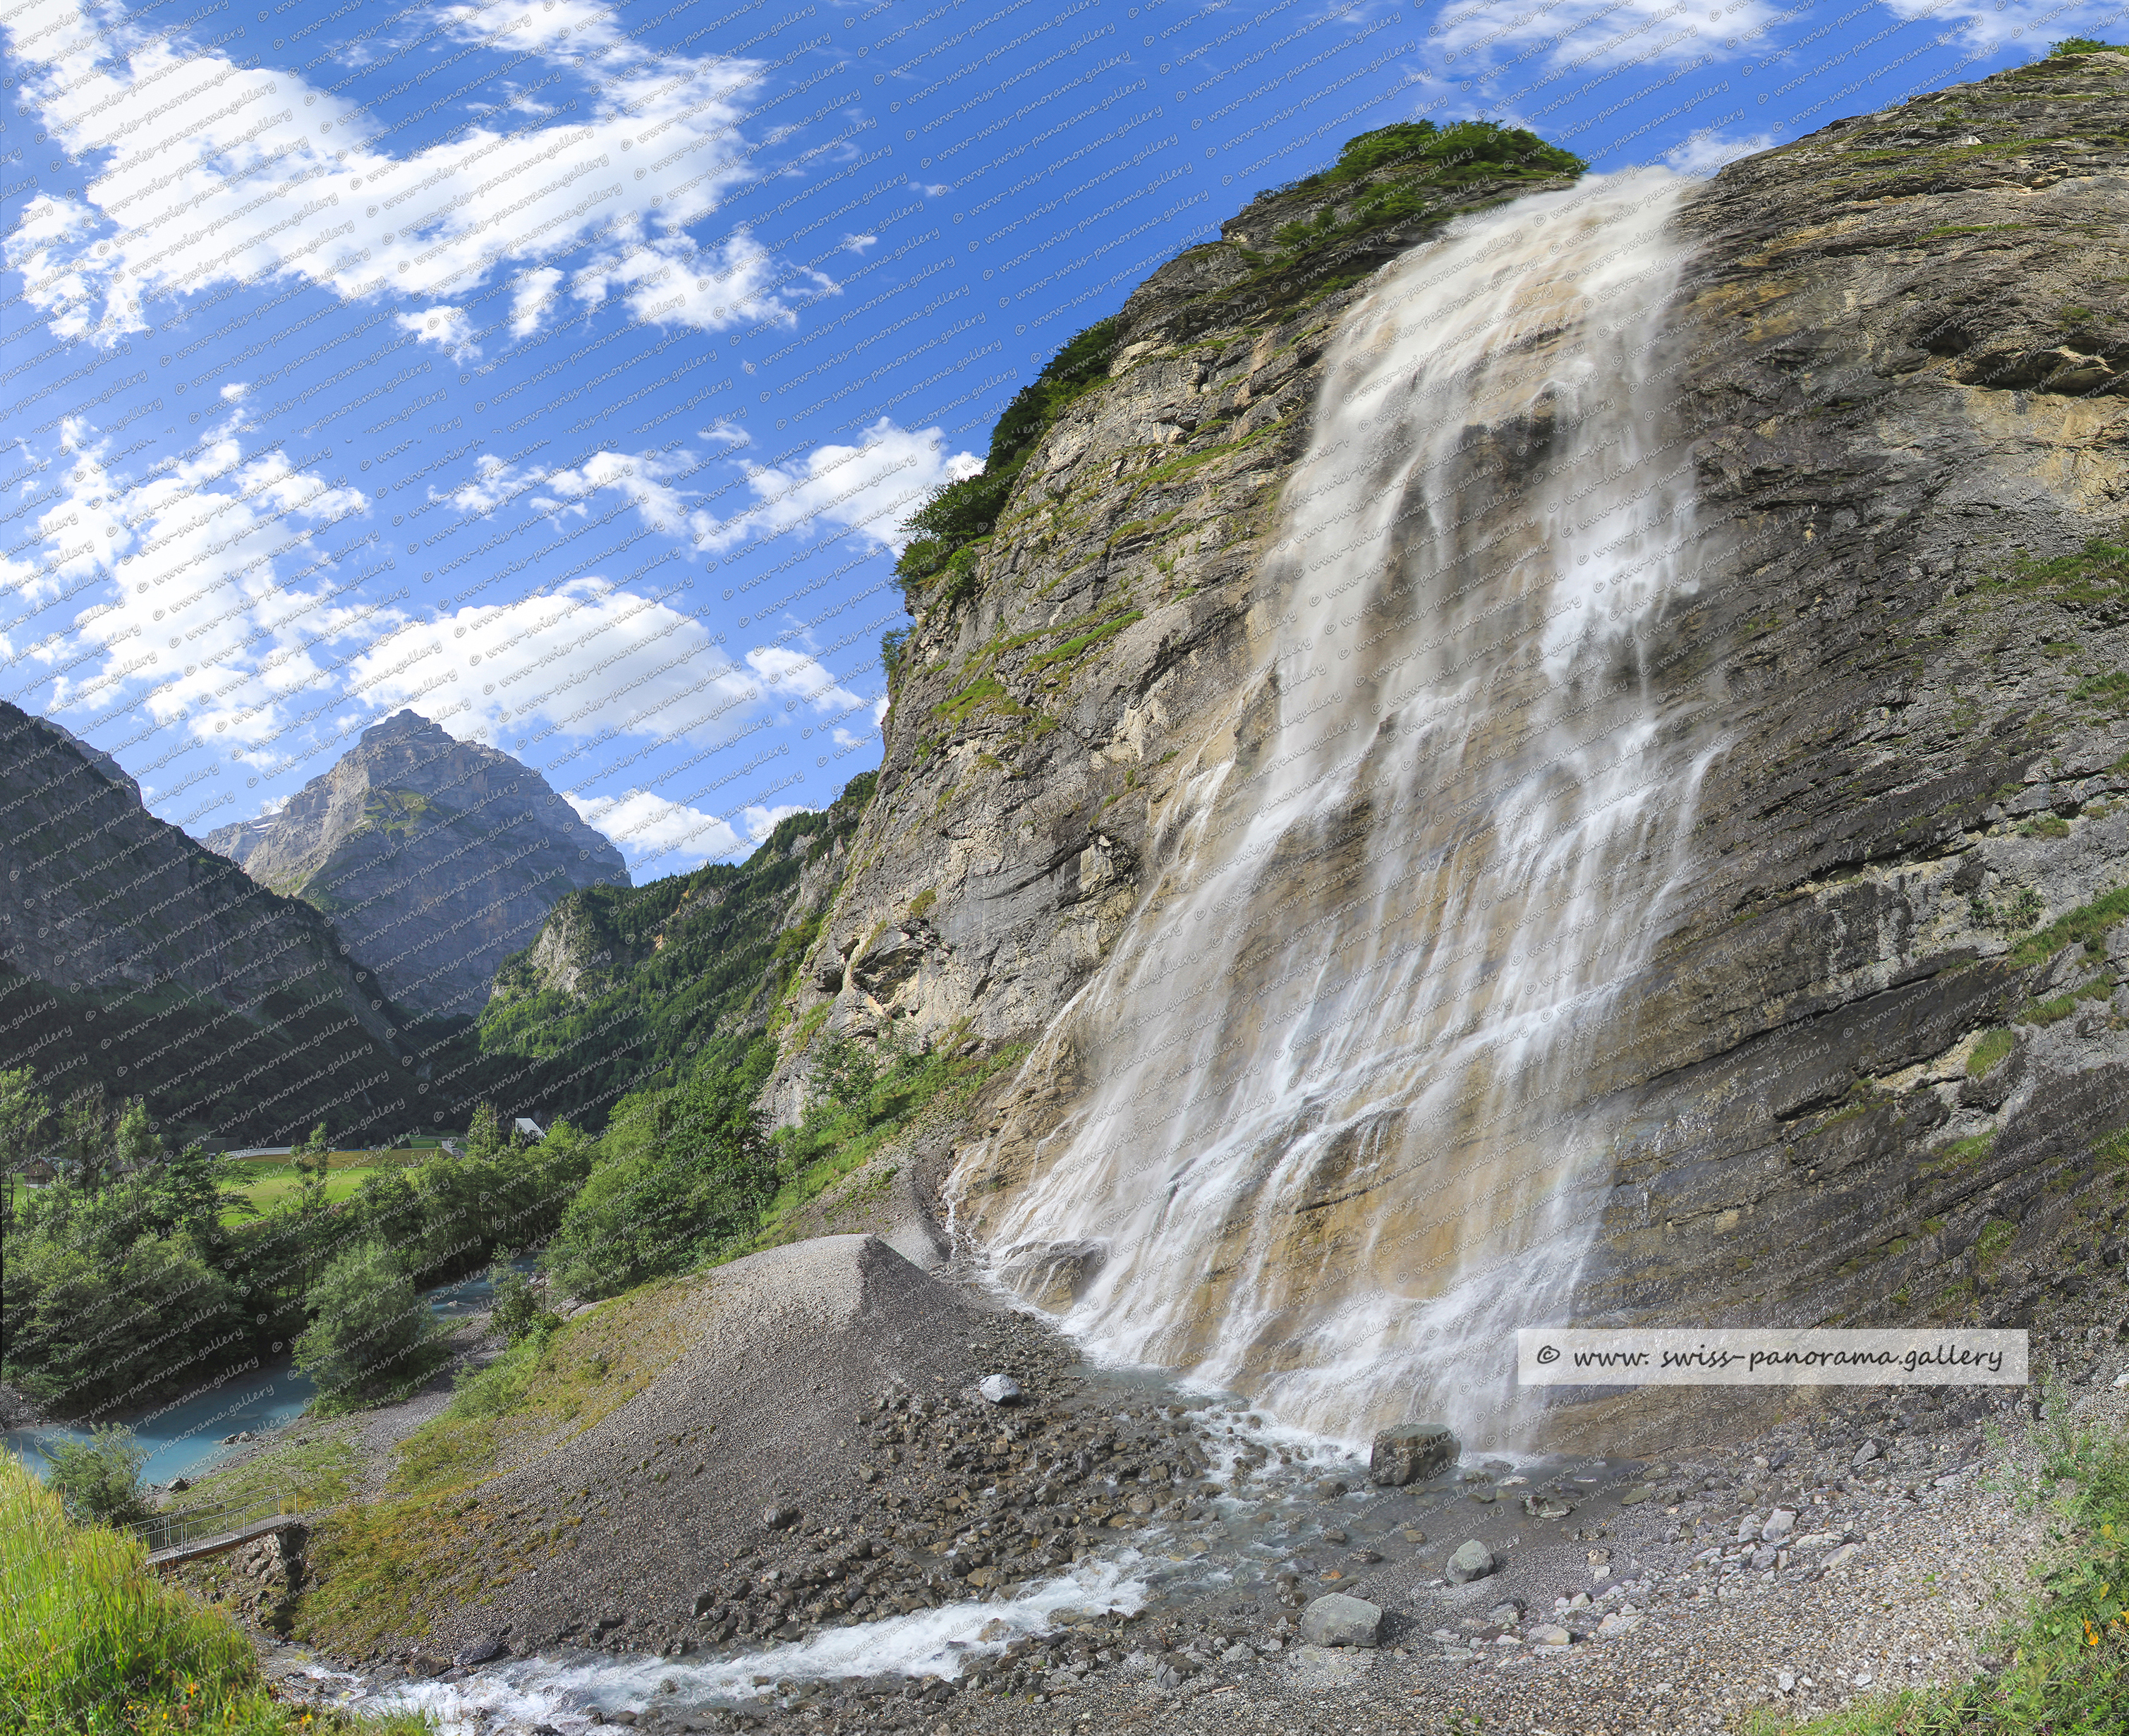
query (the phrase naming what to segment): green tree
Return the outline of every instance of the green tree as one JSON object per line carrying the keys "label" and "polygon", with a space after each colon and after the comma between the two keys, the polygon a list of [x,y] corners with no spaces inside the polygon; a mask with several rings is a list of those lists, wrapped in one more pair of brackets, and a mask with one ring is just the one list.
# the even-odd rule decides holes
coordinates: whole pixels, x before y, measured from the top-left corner
{"label": "green tree", "polygon": [[856,1118],[861,1124],[868,1118],[881,1068],[881,1057],[876,1051],[840,1034],[824,1041],[816,1048],[810,1080],[810,1107],[830,1107]]}
{"label": "green tree", "polygon": [[51,1114],[48,1100],[36,1088],[33,1069],[25,1068],[0,1071],[0,1168],[11,1173],[19,1170],[41,1151],[44,1128]]}
{"label": "green tree", "polygon": [[37,1233],[11,1234],[0,1270],[0,1376],[64,1414],[79,1414],[102,1400],[146,1394],[214,1365],[198,1361],[211,1345],[242,1332],[246,1318],[233,1284],[184,1237],[106,1231],[102,1220],[121,1212],[123,1201],[90,1200]]}
{"label": "green tree", "polygon": [[665,1092],[634,1094],[617,1107],[597,1166],[564,1216],[544,1261],[561,1290],[585,1298],[611,1295],[657,1276],[686,1270],[736,1245],[756,1229],[777,1186],[773,1153],[746,1075],[699,1073]]}
{"label": "green tree", "polygon": [[545,1306],[541,1293],[525,1274],[512,1268],[507,1262],[498,1261],[491,1266],[488,1276],[495,1289],[491,1319],[492,1327],[514,1344],[531,1336],[542,1336],[560,1324],[560,1317]]}
{"label": "green tree", "polygon": [[442,1329],[397,1251],[379,1239],[359,1242],[335,1258],[312,1287],[307,1299],[316,1312],[312,1323],[294,1341],[295,1365],[319,1384],[321,1411],[338,1410],[425,1376],[436,1364]]}
{"label": "green tree", "polygon": [[142,1216],[144,1228],[155,1234],[183,1234],[211,1259],[227,1246],[229,1237],[221,1221],[224,1211],[234,1209],[242,1215],[257,1215],[257,1210],[244,1194],[226,1186],[238,1170],[238,1161],[193,1141],[157,1166],[148,1179],[147,1199]]}
{"label": "green tree", "polygon": [[112,1118],[100,1084],[73,1094],[61,1105],[57,1114],[54,1150],[55,1168],[76,1187],[88,1193],[97,1193],[104,1186],[112,1166]]}
{"label": "green tree", "polygon": [[120,1175],[135,1175],[146,1169],[162,1155],[163,1144],[150,1120],[144,1101],[136,1096],[126,1101],[112,1131],[111,1144],[116,1172]]}
{"label": "green tree", "polygon": [[62,1443],[56,1447],[40,1449],[48,1463],[45,1484],[60,1496],[69,1519],[74,1522],[121,1527],[148,1517],[151,1511],[141,1491],[140,1475],[150,1450],[138,1443],[131,1429],[119,1424],[94,1424],[89,1441]]}

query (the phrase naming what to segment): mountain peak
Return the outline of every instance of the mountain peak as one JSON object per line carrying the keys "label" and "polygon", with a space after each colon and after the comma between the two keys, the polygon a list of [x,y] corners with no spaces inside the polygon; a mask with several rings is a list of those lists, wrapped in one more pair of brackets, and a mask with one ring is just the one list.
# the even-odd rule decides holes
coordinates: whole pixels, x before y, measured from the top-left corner
{"label": "mountain peak", "polygon": [[630,884],[622,853],[583,820],[538,773],[500,749],[459,740],[422,714],[406,708],[369,727],[331,770],[308,782],[278,813],[219,829],[205,841],[272,890],[303,899],[331,917],[355,956],[374,972],[386,992],[412,1006],[434,1012],[476,1012],[486,1001],[497,964],[528,944],[554,903],[573,890],[595,884]]}

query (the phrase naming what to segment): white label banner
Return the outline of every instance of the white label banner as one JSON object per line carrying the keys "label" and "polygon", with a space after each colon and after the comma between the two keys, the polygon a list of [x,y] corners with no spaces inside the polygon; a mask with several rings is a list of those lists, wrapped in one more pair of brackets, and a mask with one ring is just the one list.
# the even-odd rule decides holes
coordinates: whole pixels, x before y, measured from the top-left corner
{"label": "white label banner", "polygon": [[1519,1385],[1780,1384],[1788,1385],[1866,1384],[2024,1385],[2027,1379],[2027,1334],[2022,1330],[1943,1329],[1593,1329],[1533,1328],[1517,1333]]}

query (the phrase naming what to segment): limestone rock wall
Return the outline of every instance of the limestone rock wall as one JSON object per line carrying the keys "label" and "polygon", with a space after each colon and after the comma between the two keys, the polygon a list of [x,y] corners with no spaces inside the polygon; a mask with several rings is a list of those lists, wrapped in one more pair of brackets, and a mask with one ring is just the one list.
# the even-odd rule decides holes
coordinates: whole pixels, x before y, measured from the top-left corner
{"label": "limestone rock wall", "polygon": [[[1707,520],[1724,521],[1728,552],[1687,621],[1693,667],[1722,700],[1728,735],[1701,796],[1693,868],[1591,1084],[1631,1111],[1579,1311],[1590,1320],[2003,1321],[2084,1289],[2098,1331],[2122,1315],[2129,1098],[2129,317],[2120,242],[2129,200],[2129,55],[2061,57],[1849,121],[1726,169],[1688,207],[1699,252],[1685,302],[1679,412]],[[832,1003],[826,1029],[867,1031],[897,1018],[931,1037],[997,1043],[1035,1035],[1088,978],[1126,923],[1160,920],[1143,893],[1173,844],[1155,822],[1178,763],[1248,753],[1251,726],[1223,702],[1272,649],[1284,602],[1258,579],[1284,478],[1305,445],[1323,347],[1358,287],[1267,298],[1229,240],[1166,266],[1131,299],[1110,383],[1074,403],[1024,473],[965,604],[917,619],[897,674],[879,793],[854,842],[847,879],[798,983],[797,1013]],[[961,1187],[1004,1180],[1084,1082],[1028,1076],[968,1128]],[[771,1087],[780,1114],[796,1114],[805,1055],[793,1044]]]}

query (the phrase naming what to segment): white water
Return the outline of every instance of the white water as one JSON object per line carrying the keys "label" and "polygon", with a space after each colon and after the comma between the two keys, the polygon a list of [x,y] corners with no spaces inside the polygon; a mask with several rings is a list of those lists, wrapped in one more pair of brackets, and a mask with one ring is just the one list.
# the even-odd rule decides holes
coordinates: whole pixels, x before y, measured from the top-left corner
{"label": "white water", "polygon": [[1155,824],[1160,875],[1110,958],[1048,1033],[1026,1068],[1089,1082],[1003,1192],[969,1192],[999,1143],[963,1166],[958,1212],[1004,1260],[1052,1244],[1098,1243],[1106,1259],[1063,1322],[1102,1360],[1160,1366],[1250,1396],[1289,1422],[1349,1441],[1404,1417],[1446,1416],[1469,1441],[1502,1444],[1535,1432],[1512,1386],[1513,1329],[1566,1318],[1607,1172],[1607,1030],[1653,940],[1712,744],[1694,688],[1665,668],[1691,640],[1677,619],[1698,566],[1689,449],[1667,413],[1668,315],[1686,252],[1668,226],[1687,181],[1651,171],[1596,178],[1465,221],[1394,264],[1345,321],[1328,363],[1308,455],[1286,488],[1284,536],[1265,569],[1269,654]]}
{"label": "white water", "polygon": [[534,1657],[483,1671],[460,1682],[413,1682],[363,1696],[359,1677],[317,1672],[326,1686],[343,1687],[342,1703],[364,1713],[419,1710],[433,1717],[447,1736],[465,1736],[492,1719],[526,1726],[545,1721],[567,1734],[590,1725],[585,1707],[641,1711],[659,1699],[688,1706],[743,1706],[776,1700],[788,1685],[891,1675],[955,1681],[969,1662],[1001,1651],[1015,1638],[1051,1631],[1061,1614],[1076,1619],[1109,1613],[1133,1614],[1145,1604],[1145,1584],[1131,1572],[1131,1551],[1115,1561],[1084,1566],[1007,1602],[968,1602],[826,1631],[803,1642],[699,1662],[645,1655],[571,1660]]}

